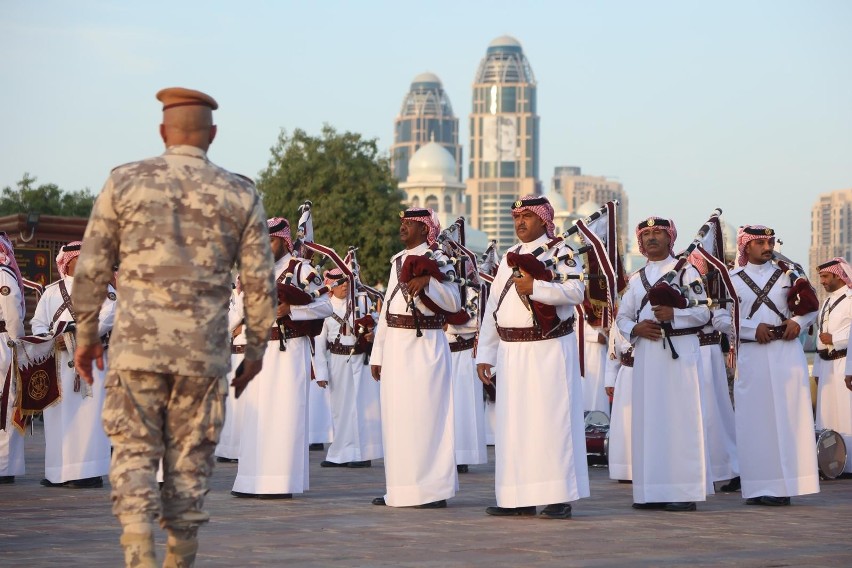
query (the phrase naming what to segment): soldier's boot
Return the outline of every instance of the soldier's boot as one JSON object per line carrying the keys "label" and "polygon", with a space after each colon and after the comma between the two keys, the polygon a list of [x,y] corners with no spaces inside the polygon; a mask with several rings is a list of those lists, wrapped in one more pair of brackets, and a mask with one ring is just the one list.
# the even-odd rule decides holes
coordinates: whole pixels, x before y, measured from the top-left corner
{"label": "soldier's boot", "polygon": [[193,568],[196,556],[198,549],[197,531],[171,531],[168,536],[167,541],[167,551],[162,568]]}
{"label": "soldier's boot", "polygon": [[150,524],[141,523],[133,525],[128,525],[124,527],[124,532],[120,538],[120,542],[124,550],[125,564],[127,568],[157,568],[152,528]]}

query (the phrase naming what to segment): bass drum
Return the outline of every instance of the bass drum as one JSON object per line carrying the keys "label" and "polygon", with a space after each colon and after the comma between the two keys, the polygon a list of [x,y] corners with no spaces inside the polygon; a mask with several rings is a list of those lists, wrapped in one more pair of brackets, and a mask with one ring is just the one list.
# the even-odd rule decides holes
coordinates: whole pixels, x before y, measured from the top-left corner
{"label": "bass drum", "polygon": [[847,455],[847,449],[843,438],[835,431],[828,429],[816,430],[817,459],[819,472],[822,479],[836,479],[843,471],[846,463]]}

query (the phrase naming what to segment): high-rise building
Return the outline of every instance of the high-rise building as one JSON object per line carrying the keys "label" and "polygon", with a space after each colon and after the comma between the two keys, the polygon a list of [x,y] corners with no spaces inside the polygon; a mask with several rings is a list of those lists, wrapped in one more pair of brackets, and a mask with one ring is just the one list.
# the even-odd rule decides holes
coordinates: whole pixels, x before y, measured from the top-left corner
{"label": "high-rise building", "polygon": [[619,233],[622,237],[621,247],[624,251],[630,229],[628,225],[628,197],[621,182],[601,176],[584,175],[580,167],[570,166],[555,167],[551,185],[551,192],[561,195],[565,202],[566,209],[572,212],[585,211],[591,208],[592,212],[607,202],[616,198],[619,202],[617,223]]}
{"label": "high-rise building", "polygon": [[403,101],[400,112],[395,120],[394,143],[391,149],[391,170],[398,181],[405,181],[408,176],[408,165],[416,150],[433,140],[448,150],[455,160],[456,166],[455,178],[461,182],[462,148],[458,141],[458,119],[454,115],[450,101],[443,89],[440,79],[432,73],[421,73],[415,77]]}
{"label": "high-rise building", "polygon": [[[809,250],[809,276],[812,283],[819,283],[817,266],[835,257],[842,257],[848,261],[852,260],[852,189],[842,189],[820,195],[811,212],[811,244]],[[818,285],[814,287],[822,294],[822,288]]]}
{"label": "high-rise building", "polygon": [[497,240],[501,252],[516,241],[511,213],[511,204],[525,194],[541,194],[539,180],[539,118],[536,112],[536,82],[530,65],[519,42],[510,36],[501,36],[491,42],[479,66],[473,86],[473,104],[470,119],[470,163],[467,183],[467,195],[470,202],[470,220],[472,225],[485,232],[489,238]]}

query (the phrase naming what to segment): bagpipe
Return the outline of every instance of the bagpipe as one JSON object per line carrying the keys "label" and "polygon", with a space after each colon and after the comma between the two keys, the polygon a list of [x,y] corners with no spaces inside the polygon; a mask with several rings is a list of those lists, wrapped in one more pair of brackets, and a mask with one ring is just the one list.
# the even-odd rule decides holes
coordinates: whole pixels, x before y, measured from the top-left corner
{"label": "bagpipe", "polygon": [[793,315],[800,316],[813,312],[819,309],[819,301],[814,288],[808,279],[803,267],[779,252],[773,251],[773,260],[775,260],[779,268],[791,279],[791,286],[788,291],[787,302],[788,308]]}
{"label": "bagpipe", "polygon": [[[605,327],[611,325],[619,290],[624,288],[626,281],[617,246],[616,224],[617,200],[612,200],[586,218],[578,220],[565,231],[528,253],[521,254],[511,251],[506,254],[507,265],[513,269],[513,277],[518,278],[523,270],[535,279],[550,282],[565,282],[571,280],[598,281],[601,294],[595,294],[594,300],[606,305],[604,320]],[[535,301],[527,296],[523,299],[530,311],[534,326],[540,329],[545,336],[552,332],[560,322],[555,307]],[[563,262],[569,266],[576,266],[577,255],[586,255],[586,266],[595,270],[569,274],[561,274],[556,268]],[[537,257],[561,245],[567,250],[542,260]],[[574,249],[567,241],[575,235],[585,244]],[[592,293],[591,287],[586,288],[587,297]]]}

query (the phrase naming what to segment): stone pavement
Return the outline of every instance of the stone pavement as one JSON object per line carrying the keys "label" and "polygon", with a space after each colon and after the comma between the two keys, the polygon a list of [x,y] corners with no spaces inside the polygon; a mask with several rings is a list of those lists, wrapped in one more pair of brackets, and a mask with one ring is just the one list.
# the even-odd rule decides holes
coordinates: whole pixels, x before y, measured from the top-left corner
{"label": "stone pavement", "polygon": [[[852,566],[852,480],[824,481],[818,495],[794,498],[792,507],[776,508],[745,506],[739,493],[713,495],[692,514],[632,510],[631,486],[610,481],[605,468],[590,469],[592,497],[574,504],[574,519],[565,521],[530,518],[495,518],[484,515],[484,507],[493,504],[493,450],[489,465],[471,466],[469,474],[460,475],[460,492],[444,510],[399,509],[371,506],[370,499],[383,494],[384,471],[380,460],[370,469],[323,469],[318,466],[325,453],[311,452],[311,491],[290,501],[262,501],[232,498],[229,493],[237,464],[217,464],[206,506],[213,520],[201,530],[200,567],[285,566],[331,567],[366,566],[432,567],[505,566],[825,566],[834,568]],[[114,567],[122,565],[118,524],[111,514],[108,489],[43,488],[39,484],[43,471],[44,436],[38,424],[34,437],[27,437],[27,473],[13,485],[0,485],[0,566],[49,566]],[[163,558],[165,534],[157,533],[158,558]]]}

